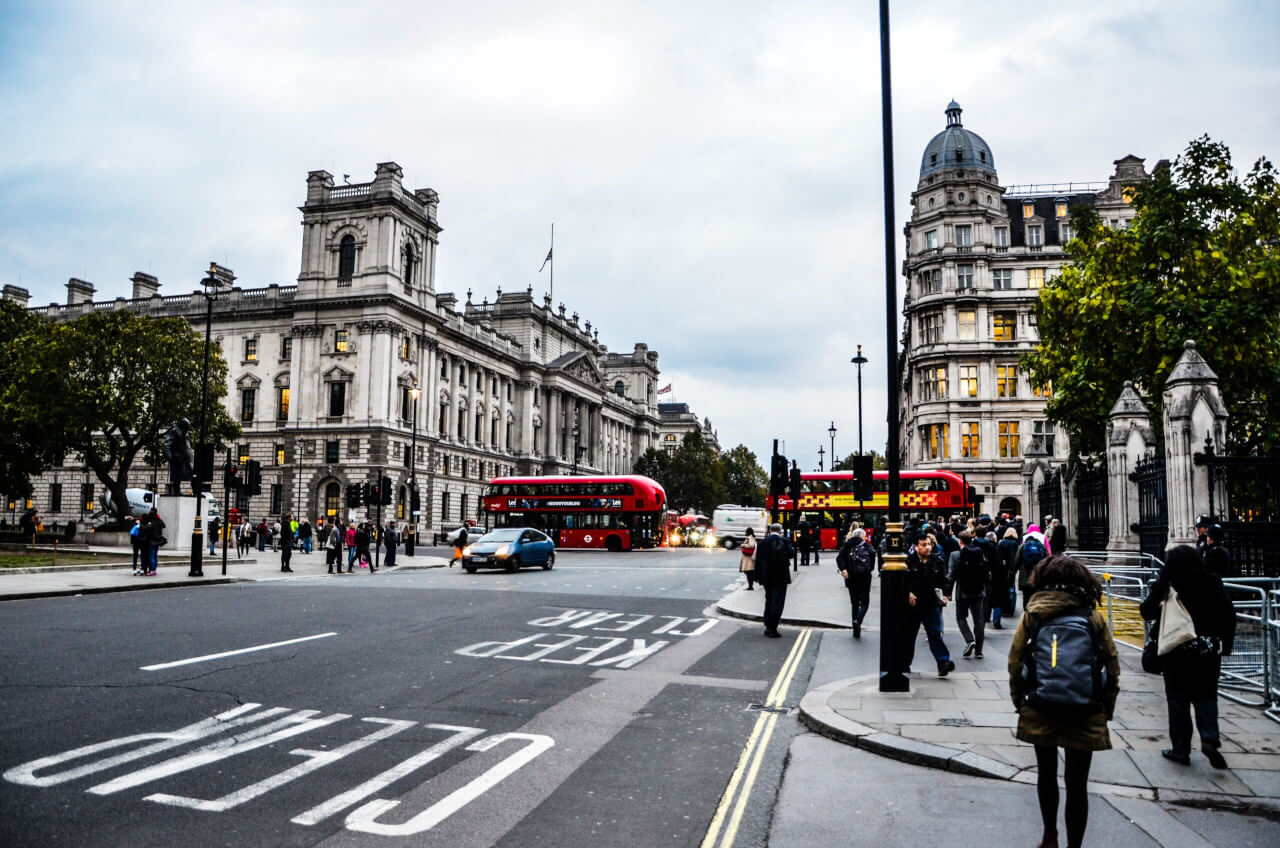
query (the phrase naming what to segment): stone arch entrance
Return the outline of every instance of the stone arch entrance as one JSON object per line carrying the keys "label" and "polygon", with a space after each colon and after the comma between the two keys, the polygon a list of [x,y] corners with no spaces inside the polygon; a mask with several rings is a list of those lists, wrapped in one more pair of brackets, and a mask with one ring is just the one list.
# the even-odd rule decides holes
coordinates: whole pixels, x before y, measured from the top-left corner
{"label": "stone arch entrance", "polygon": [[1005,497],[1000,500],[998,511],[1004,513],[1008,513],[1011,517],[1022,513],[1021,501],[1018,498],[1010,497]]}

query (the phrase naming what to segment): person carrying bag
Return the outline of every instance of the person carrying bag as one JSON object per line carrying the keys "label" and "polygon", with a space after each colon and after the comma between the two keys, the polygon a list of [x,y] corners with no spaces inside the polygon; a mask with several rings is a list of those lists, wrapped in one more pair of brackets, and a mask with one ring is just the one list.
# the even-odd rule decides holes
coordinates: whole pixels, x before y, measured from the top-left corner
{"label": "person carrying bag", "polygon": [[752,528],[748,527],[745,532],[745,536],[740,549],[739,571],[746,575],[747,585],[747,590],[753,590],[755,571],[755,563],[754,556],[757,546],[757,542]]}

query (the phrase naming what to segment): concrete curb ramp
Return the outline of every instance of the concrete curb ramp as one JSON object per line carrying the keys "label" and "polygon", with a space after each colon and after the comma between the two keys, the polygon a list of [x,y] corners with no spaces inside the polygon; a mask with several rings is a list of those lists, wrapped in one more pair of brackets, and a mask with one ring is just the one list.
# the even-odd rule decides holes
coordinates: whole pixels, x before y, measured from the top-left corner
{"label": "concrete curb ramp", "polygon": [[[969,751],[907,738],[882,731],[841,716],[828,702],[832,696],[851,687],[878,679],[875,674],[831,682],[811,691],[802,698],[799,709],[800,719],[805,726],[823,736],[896,760],[937,769],[975,776],[1035,785],[1038,772],[1029,768],[1024,769]],[[1089,791],[1096,794],[1241,810],[1262,810],[1280,814],[1280,799],[1257,796],[1242,796],[1223,793],[1192,792],[1163,788],[1145,788],[1116,784],[1089,782]]]}

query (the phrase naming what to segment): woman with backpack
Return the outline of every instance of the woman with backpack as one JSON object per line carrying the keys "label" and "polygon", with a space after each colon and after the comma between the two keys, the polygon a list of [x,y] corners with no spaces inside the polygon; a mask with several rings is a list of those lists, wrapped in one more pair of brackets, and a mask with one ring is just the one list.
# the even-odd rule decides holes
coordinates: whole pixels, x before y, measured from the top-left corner
{"label": "woman with backpack", "polygon": [[1024,612],[1035,590],[1030,576],[1037,564],[1050,556],[1047,541],[1037,525],[1031,524],[1015,556],[1015,565],[1018,577],[1018,588],[1023,594]]}
{"label": "woman with backpack", "polygon": [[1034,745],[1037,765],[1037,792],[1044,830],[1040,848],[1058,848],[1057,815],[1059,796],[1057,777],[1059,748],[1064,749],[1066,798],[1065,811],[1067,847],[1081,847],[1088,816],[1087,784],[1093,751],[1112,748],[1107,723],[1112,718],[1119,689],[1120,666],[1114,641],[1098,606],[1103,591],[1096,577],[1079,561],[1063,555],[1042,560],[1031,573],[1030,582],[1034,595],[1025,607],[1009,655],[1010,694],[1019,718],[1015,738]]}
{"label": "woman with backpack", "polygon": [[747,583],[747,590],[753,590],[755,564],[754,557],[757,546],[757,541],[752,528],[747,526],[740,550],[740,556],[739,569],[741,573],[745,574]]}
{"label": "woman with backpack", "polygon": [[1215,769],[1227,769],[1227,763],[1221,753],[1217,703],[1221,658],[1232,653],[1236,624],[1235,609],[1223,586],[1221,578],[1210,570],[1193,548],[1184,545],[1172,548],[1167,555],[1167,561],[1139,609],[1144,619],[1159,620],[1166,599],[1173,590],[1191,618],[1197,638],[1170,650],[1162,659],[1172,747],[1161,752],[1165,758],[1182,765],[1189,765],[1192,736],[1191,709],[1195,708],[1195,722],[1200,734],[1202,751]]}

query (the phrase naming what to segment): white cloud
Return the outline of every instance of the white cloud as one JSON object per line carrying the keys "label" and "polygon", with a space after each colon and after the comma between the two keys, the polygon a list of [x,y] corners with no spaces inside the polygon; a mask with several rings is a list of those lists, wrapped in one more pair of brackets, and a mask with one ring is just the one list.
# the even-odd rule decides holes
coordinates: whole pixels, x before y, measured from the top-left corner
{"label": "white cloud", "polygon": [[[126,293],[133,270],[155,272],[169,292],[193,288],[210,258],[232,266],[246,286],[290,281],[299,267],[297,214],[307,170],[322,168],[364,182],[380,160],[400,162],[408,185],[440,191],[443,232],[437,288],[459,292],[537,286],[550,221],[557,222],[556,298],[591,320],[614,350],[645,340],[692,409],[712,419],[727,446],[743,442],[762,454],[780,437],[810,466],[835,419],[838,452],[856,444],[854,346],[865,343],[864,422],[867,448],[881,448],[885,434],[883,272],[878,33],[874,4],[730,2],[391,2],[168,3],[135,1],[30,5],[0,10],[0,114],[0,282],[26,285],[37,303],[62,300],[68,276],[88,277],[106,298]],[[1119,156],[1173,157],[1202,132],[1228,142],[1242,165],[1268,153],[1278,130],[1277,16],[1270,3],[1133,0],[1056,6],[1001,1],[964,6],[945,1],[893,4],[898,238],[923,147],[942,126],[944,104],[954,96],[965,108],[965,123],[989,141],[1005,184],[1105,179]]]}

